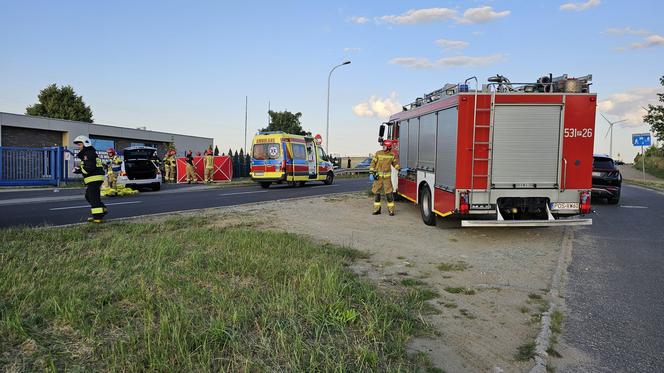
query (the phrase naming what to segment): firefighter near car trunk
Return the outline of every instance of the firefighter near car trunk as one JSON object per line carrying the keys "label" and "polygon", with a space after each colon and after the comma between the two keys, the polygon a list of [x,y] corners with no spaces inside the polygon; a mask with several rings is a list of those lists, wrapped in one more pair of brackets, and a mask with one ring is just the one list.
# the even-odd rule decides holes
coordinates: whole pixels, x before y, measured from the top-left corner
{"label": "firefighter near car trunk", "polygon": [[122,161],[113,148],[108,148],[107,152],[109,159],[107,165],[107,173],[108,187],[111,189],[117,189],[117,179],[119,174],[121,170]]}
{"label": "firefighter near car trunk", "polygon": [[172,182],[176,181],[176,158],[175,154],[176,154],[175,150],[171,149],[167,151],[167,152],[164,158],[164,162],[165,180],[167,182]]}
{"label": "firefighter near car trunk", "polygon": [[79,150],[77,156],[81,161],[79,166],[74,168],[73,173],[82,174],[84,183],[86,186],[85,198],[91,206],[91,213],[92,217],[87,219],[89,222],[98,223],[103,223],[102,219],[108,212],[106,207],[101,200],[101,186],[104,180],[104,171],[102,165],[102,161],[97,155],[96,151],[88,137],[84,136],[79,136],[74,139],[74,144],[78,146]]}
{"label": "firefighter near car trunk", "polygon": [[393,216],[395,212],[395,205],[393,192],[393,188],[391,180],[391,168],[399,169],[399,164],[398,159],[391,150],[392,144],[391,139],[382,141],[383,149],[376,152],[371,162],[370,169],[370,180],[373,181],[372,190],[375,196],[373,207],[373,215],[377,215],[381,213],[381,193],[385,194],[387,200],[387,204],[389,215]]}

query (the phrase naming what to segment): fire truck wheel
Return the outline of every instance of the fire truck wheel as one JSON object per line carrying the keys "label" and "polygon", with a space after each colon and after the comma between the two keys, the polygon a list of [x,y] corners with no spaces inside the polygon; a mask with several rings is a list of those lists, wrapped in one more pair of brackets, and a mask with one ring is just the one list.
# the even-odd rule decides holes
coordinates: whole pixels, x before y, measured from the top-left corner
{"label": "fire truck wheel", "polygon": [[263,189],[267,189],[269,188],[271,183],[269,182],[261,182],[260,184]]}
{"label": "fire truck wheel", "polygon": [[423,221],[426,225],[433,226],[436,224],[436,217],[432,210],[432,200],[430,191],[428,186],[424,184],[421,188],[419,200],[419,205],[422,218]]}
{"label": "fire truck wheel", "polygon": [[324,183],[326,185],[331,185],[333,183],[334,177],[334,173],[332,172],[328,172],[326,176],[326,180],[325,178]]}

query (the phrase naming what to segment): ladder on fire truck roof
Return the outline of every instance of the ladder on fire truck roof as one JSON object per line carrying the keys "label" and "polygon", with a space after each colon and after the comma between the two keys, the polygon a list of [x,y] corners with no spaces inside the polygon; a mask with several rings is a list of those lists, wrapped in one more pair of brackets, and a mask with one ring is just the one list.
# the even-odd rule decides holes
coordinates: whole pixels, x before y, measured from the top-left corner
{"label": "ladder on fire truck roof", "polygon": [[[473,127],[472,142],[471,173],[471,184],[469,194],[469,205],[473,205],[473,196],[474,192],[485,192],[489,193],[488,201],[490,201],[491,185],[492,153],[493,155],[492,143],[495,100],[496,89],[492,91],[489,107],[482,107],[478,108],[478,99],[479,83],[477,77],[470,77],[465,82],[466,85],[470,80],[475,80],[476,85],[474,95]],[[486,178],[486,185],[485,189],[475,190],[475,180],[481,178]],[[488,120],[478,123],[478,114],[488,114]],[[478,158],[478,145],[486,148],[485,155]],[[484,173],[477,174],[476,162],[485,166],[480,168]],[[478,140],[478,133],[484,133]],[[484,119],[487,115],[482,115]]]}

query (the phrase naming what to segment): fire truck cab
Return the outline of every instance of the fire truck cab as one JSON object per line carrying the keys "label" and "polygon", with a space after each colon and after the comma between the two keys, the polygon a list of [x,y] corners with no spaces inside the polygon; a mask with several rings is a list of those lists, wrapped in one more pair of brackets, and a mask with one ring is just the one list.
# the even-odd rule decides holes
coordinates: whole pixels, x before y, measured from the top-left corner
{"label": "fire truck cab", "polygon": [[[480,87],[476,77],[469,78],[462,84],[449,84],[416,100],[394,115],[379,130],[379,143],[385,137],[393,140],[402,170],[392,176],[398,195],[419,205],[423,221],[429,225],[435,225],[436,215],[444,217],[452,215],[462,216],[462,226],[519,226],[586,225],[593,223],[591,219],[574,217],[590,213],[596,95],[589,92],[592,76],[572,78],[565,75],[554,78],[549,74],[532,83],[513,83],[499,74]],[[474,89],[470,89],[468,82],[474,82]]]}

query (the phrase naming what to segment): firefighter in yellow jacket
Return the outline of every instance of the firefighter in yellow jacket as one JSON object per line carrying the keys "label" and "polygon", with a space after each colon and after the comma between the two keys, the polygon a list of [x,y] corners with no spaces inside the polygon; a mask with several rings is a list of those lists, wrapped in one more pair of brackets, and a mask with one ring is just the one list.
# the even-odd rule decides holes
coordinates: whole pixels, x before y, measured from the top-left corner
{"label": "firefighter in yellow jacket", "polygon": [[164,158],[164,162],[165,180],[167,182],[173,182],[177,181],[176,178],[176,163],[175,150],[171,149],[167,151],[167,152]]}
{"label": "firefighter in yellow jacket", "polygon": [[373,214],[376,215],[381,213],[381,193],[385,194],[387,200],[387,204],[389,215],[393,216],[395,212],[395,206],[393,192],[393,188],[391,180],[391,166],[399,171],[399,165],[398,158],[391,152],[392,140],[383,140],[383,149],[377,152],[372,159],[370,167],[370,180],[373,181],[372,191],[375,195]]}
{"label": "firefighter in yellow jacket", "polygon": [[122,161],[113,148],[107,148],[107,154],[109,158],[107,165],[107,173],[108,187],[112,189],[117,189],[117,179],[119,174],[121,170]]}
{"label": "firefighter in yellow jacket", "polygon": [[214,158],[213,153],[211,149],[210,149],[205,152],[204,164],[205,168],[204,175],[205,183],[210,183],[212,182],[214,167]]}

